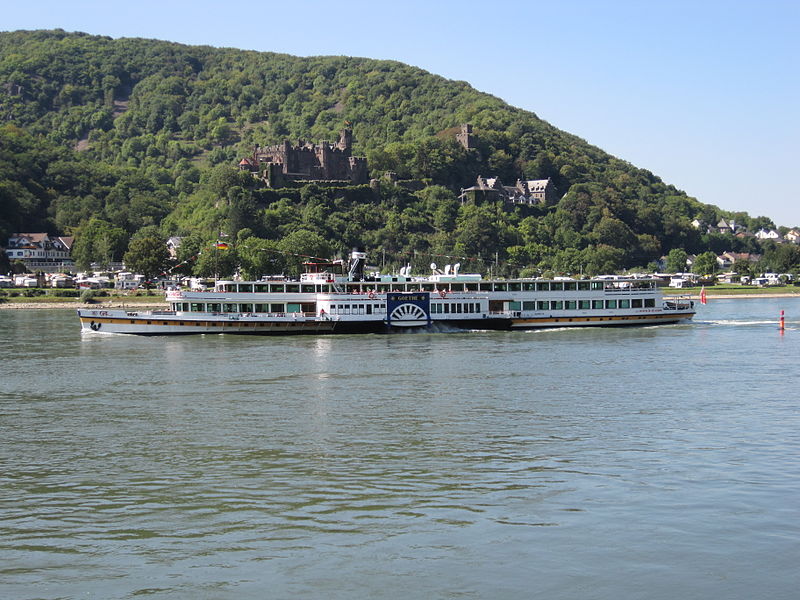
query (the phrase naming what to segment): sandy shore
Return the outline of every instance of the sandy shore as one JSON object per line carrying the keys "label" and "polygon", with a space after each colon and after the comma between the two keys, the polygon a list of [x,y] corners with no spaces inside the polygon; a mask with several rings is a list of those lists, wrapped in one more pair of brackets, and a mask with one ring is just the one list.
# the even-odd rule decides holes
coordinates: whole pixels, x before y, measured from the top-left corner
{"label": "sandy shore", "polygon": [[167,310],[170,306],[166,303],[151,302],[149,303],[126,303],[118,301],[89,304],[75,302],[14,302],[0,303],[0,310],[29,309],[71,309],[76,310],[80,308],[97,310],[125,308],[139,310]]}

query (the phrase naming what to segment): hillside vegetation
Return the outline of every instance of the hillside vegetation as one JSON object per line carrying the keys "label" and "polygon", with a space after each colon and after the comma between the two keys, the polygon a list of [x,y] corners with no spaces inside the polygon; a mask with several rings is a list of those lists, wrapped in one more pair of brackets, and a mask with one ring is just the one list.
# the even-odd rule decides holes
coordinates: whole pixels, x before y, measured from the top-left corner
{"label": "hillside vegetation", "polygon": [[[599,272],[646,265],[676,247],[692,253],[722,249],[754,252],[756,242],[701,234],[689,224],[696,217],[714,224],[723,215],[752,228],[773,225],[767,218],[729,213],[699,202],[648,172],[614,157],[520,109],[470,87],[397,62],[345,57],[300,57],[137,39],[116,39],[59,31],[0,32],[0,241],[14,231],[41,231],[76,235],[75,256],[81,264],[122,258],[132,238],[183,236],[182,258],[201,256],[193,268],[203,271],[202,250],[223,231],[231,244],[226,266],[255,274],[293,268],[289,253],[332,255],[360,245],[392,267],[409,262],[420,268],[432,259],[474,261],[478,270],[498,262],[507,274],[540,270]],[[276,144],[284,139],[335,140],[344,123],[352,123],[356,155],[367,155],[373,178],[389,170],[420,183],[412,191],[383,182],[378,186],[332,187],[314,185],[280,190],[265,190],[254,178],[235,169],[240,157],[250,154],[255,145]],[[473,185],[477,176],[499,176],[507,185],[521,179],[553,178],[561,199],[553,206],[510,206],[499,203],[459,203],[459,189]],[[478,149],[468,152],[454,140],[461,123],[473,123]]]}

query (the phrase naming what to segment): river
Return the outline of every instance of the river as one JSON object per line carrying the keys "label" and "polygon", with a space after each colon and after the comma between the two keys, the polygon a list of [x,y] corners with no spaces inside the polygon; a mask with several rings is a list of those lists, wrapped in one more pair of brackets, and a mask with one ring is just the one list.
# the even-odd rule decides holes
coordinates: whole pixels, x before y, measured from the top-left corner
{"label": "river", "polygon": [[[800,298],[711,300],[690,324],[637,328],[273,338],[225,336],[149,337],[81,334],[73,310],[0,310],[0,597],[9,599],[124,598],[387,598],[708,599],[796,598],[800,583]],[[779,310],[786,309],[786,332],[777,329]]]}

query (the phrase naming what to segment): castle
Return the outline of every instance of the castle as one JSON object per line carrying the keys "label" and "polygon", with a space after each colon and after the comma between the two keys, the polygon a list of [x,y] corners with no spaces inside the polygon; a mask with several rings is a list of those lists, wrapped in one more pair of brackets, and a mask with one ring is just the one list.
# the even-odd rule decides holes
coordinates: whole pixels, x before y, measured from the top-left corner
{"label": "castle", "polygon": [[271,187],[280,187],[291,181],[336,181],[349,184],[363,184],[368,182],[368,167],[366,158],[352,156],[352,131],[344,128],[340,134],[339,141],[335,144],[323,141],[317,144],[306,142],[300,139],[297,145],[292,146],[288,140],[275,146],[263,147],[256,147],[251,157],[243,158],[239,164],[240,169],[249,171],[259,176]]}

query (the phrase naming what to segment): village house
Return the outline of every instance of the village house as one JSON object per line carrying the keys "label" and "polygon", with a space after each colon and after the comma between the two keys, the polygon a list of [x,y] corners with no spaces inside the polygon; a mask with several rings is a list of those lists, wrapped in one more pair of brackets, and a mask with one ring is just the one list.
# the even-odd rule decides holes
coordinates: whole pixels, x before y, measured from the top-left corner
{"label": "village house", "polygon": [[772,229],[768,230],[763,228],[756,232],[755,237],[760,240],[772,240],[779,243],[783,242],[783,238],[776,230]]}
{"label": "village house", "polygon": [[278,145],[266,147],[256,147],[252,155],[241,160],[239,164],[240,169],[248,171],[261,178],[270,187],[281,187],[288,182],[301,181],[318,181],[327,182],[336,181],[348,184],[368,184],[368,167],[366,158],[352,156],[352,130],[343,128],[337,143],[322,142],[315,144],[299,140],[297,145],[292,146],[288,140]]}
{"label": "village house", "polygon": [[786,241],[796,244],[800,244],[800,232],[796,229],[791,229],[783,236]]}
{"label": "village house", "polygon": [[46,233],[14,233],[9,239],[5,253],[10,261],[22,261],[29,270],[51,271],[73,266],[73,262],[70,255],[74,237],[51,236]]}
{"label": "village house", "polygon": [[518,180],[514,186],[504,186],[499,178],[486,178],[479,176],[474,186],[461,189],[460,199],[462,203],[471,200],[475,202],[480,200],[485,201],[502,200],[509,203],[517,204],[540,205],[538,204],[550,205],[555,203],[557,199],[557,191],[550,178],[543,180],[530,180],[526,181]]}

